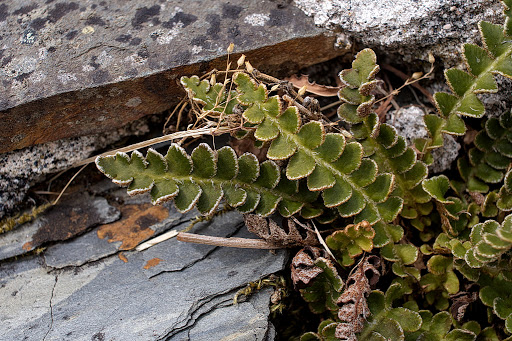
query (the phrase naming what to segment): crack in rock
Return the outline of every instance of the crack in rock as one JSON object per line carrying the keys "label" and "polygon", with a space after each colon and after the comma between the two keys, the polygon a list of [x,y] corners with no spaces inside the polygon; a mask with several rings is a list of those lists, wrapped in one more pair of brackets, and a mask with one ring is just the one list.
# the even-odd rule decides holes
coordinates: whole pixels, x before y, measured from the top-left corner
{"label": "crack in rock", "polygon": [[43,341],[47,340],[46,339],[46,338],[50,332],[52,330],[54,321],[53,310],[53,305],[52,303],[56,286],[58,281],[58,275],[55,275],[55,281],[52,290],[49,304],[50,310],[50,325],[48,330],[43,339]]}

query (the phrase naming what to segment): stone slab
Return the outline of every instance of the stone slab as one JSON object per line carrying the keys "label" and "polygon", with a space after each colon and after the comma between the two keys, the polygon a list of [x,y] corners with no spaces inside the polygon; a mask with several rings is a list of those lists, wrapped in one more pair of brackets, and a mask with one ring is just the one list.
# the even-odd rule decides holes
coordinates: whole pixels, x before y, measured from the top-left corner
{"label": "stone slab", "polygon": [[[215,309],[197,320],[193,327],[173,336],[166,340],[210,340],[239,341],[257,341],[274,340],[275,336],[275,332],[270,324],[268,320],[269,310],[269,297],[272,293],[272,289],[264,289],[252,296],[249,301],[241,303],[237,305],[232,305],[232,296],[223,304],[218,304]],[[217,324],[219,320],[226,322],[221,325]]]}
{"label": "stone slab", "polygon": [[[114,255],[81,266],[58,270],[49,268],[42,257],[26,257],[17,261],[0,264],[0,300],[7,309],[0,310],[0,335],[7,340],[183,340],[182,336],[187,335],[194,340],[212,340],[211,335],[217,335],[235,340],[265,340],[271,331],[268,321],[268,306],[269,292],[254,296],[247,302],[234,307],[228,305],[236,291],[246,283],[283,269],[287,253],[283,250],[273,254],[267,250],[246,250],[227,248],[216,248],[208,251],[195,244],[199,251],[195,256],[199,260],[179,270],[167,271],[163,267],[149,279],[145,268],[148,250],[141,252],[126,252],[126,263]],[[190,251],[190,245],[173,239],[165,242],[167,247],[160,249],[157,255],[165,261],[159,264],[169,263]],[[234,233],[238,237],[251,237],[245,229],[237,232],[241,227],[221,221],[215,223],[216,217],[213,223],[227,236]]]}
{"label": "stone slab", "polygon": [[237,46],[235,52],[247,54],[254,66],[266,71],[289,72],[333,57],[341,53],[334,49],[334,36],[324,35],[322,29],[315,27],[313,21],[297,8],[285,2],[273,1],[210,0],[200,1],[101,1],[97,0],[73,1],[11,0],[0,3],[0,78],[2,90],[0,96],[0,120],[8,129],[0,129],[0,153],[62,138],[92,134],[113,129],[148,114],[159,113],[171,107],[183,94],[175,82],[181,75],[207,72],[213,67],[224,67],[226,48],[231,42]]}
{"label": "stone slab", "polygon": [[447,66],[452,66],[462,63],[462,59],[459,54],[461,43],[470,42],[474,43],[479,41],[478,22],[482,20],[503,24],[502,3],[498,0],[359,0],[295,0],[294,4],[313,17],[318,26],[333,29],[340,33],[339,38],[339,43],[345,46],[355,41],[362,48],[369,47],[390,58],[390,62],[396,62],[394,58],[399,57],[401,62],[413,62],[419,60],[428,61],[428,53],[431,52]]}
{"label": "stone slab", "polygon": [[[100,238],[102,226],[72,240],[50,246],[44,252],[45,265],[55,268],[64,268],[72,266],[78,266],[117,254],[121,252],[126,239],[109,241],[109,238]],[[153,266],[145,270],[149,278],[160,271],[179,271],[203,257],[203,254],[211,251],[214,247],[203,245],[186,244],[182,246],[184,252],[174,256],[172,262],[162,262],[158,267]],[[169,212],[168,217],[146,227],[155,232],[140,240],[141,242],[154,237],[171,229],[181,230],[187,228],[193,218],[200,213],[196,211],[192,211],[186,214],[179,213],[171,204],[166,204],[166,208]],[[225,218],[215,220],[212,222],[197,224],[194,230],[197,234],[205,232],[211,235],[219,234],[223,235],[227,232],[219,228],[219,223],[236,226],[240,226],[243,222],[241,216],[234,212],[229,212]],[[159,258],[165,248],[169,247],[167,243],[161,243],[152,247],[145,252],[143,258],[147,261]],[[130,218],[126,217],[116,222],[125,228],[126,232],[125,236],[129,236],[132,227],[129,222]]]}
{"label": "stone slab", "polygon": [[87,194],[74,193],[76,194],[65,198],[57,205],[48,209],[43,215],[35,219],[33,222],[27,223],[12,231],[0,235],[0,260],[21,255],[47,243],[61,241],[69,239],[84,233],[96,225],[111,223],[120,218],[120,211],[107,203],[107,200],[101,197],[92,197]]}

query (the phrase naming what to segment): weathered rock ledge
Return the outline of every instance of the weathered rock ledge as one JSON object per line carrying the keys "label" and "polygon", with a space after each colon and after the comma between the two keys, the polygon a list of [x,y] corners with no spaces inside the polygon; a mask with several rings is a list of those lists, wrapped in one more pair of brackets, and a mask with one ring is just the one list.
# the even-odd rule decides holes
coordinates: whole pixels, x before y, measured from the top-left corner
{"label": "weathered rock ledge", "polygon": [[86,135],[112,130],[145,115],[162,112],[178,102],[183,94],[175,81],[182,75],[202,73],[216,67],[225,67],[226,48],[231,42],[236,45],[236,53],[246,53],[256,67],[272,72],[287,72],[332,58],[341,53],[334,48],[335,36],[324,34],[325,30],[315,27],[313,20],[294,6],[274,1],[233,1],[217,0],[195,1],[94,1],[68,2],[25,0],[3,2],[0,6],[0,78],[3,90],[0,95],[0,120],[6,129],[0,130],[0,153],[63,138]]}

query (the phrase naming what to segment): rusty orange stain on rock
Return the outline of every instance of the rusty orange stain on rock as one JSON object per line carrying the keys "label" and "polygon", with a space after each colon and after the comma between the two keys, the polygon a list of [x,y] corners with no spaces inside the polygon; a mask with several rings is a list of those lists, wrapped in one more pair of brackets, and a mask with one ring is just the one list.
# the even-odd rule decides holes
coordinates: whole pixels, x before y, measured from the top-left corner
{"label": "rusty orange stain on rock", "polygon": [[33,246],[31,242],[26,242],[22,247],[23,250],[28,251],[32,250],[33,248]]}
{"label": "rusty orange stain on rock", "polygon": [[118,255],[119,259],[126,263],[128,262],[128,261],[127,257],[122,253],[124,252],[120,252]]}
{"label": "rusty orange stain on rock", "polygon": [[146,264],[143,268],[147,270],[159,264],[163,260],[159,258],[155,258],[148,260]]}
{"label": "rusty orange stain on rock", "polygon": [[109,243],[120,241],[123,243],[118,250],[129,250],[133,249],[142,241],[154,234],[154,231],[149,227],[168,217],[169,213],[167,209],[161,206],[154,206],[150,204],[136,205],[132,205],[121,206],[122,219],[116,222],[99,226],[97,234],[100,239],[108,238]]}

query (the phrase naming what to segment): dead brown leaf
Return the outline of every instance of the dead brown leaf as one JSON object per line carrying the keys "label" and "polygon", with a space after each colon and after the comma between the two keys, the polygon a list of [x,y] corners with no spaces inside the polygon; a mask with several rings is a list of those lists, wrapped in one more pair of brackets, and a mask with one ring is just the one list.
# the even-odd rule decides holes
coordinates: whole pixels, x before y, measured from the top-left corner
{"label": "dead brown leaf", "polygon": [[276,222],[271,219],[264,218],[254,214],[246,214],[244,216],[245,224],[247,225],[249,232],[253,233],[268,242],[277,246],[287,247],[294,246],[298,246],[315,245],[319,243],[313,231],[302,229],[303,234],[300,233],[295,222],[291,220],[287,219],[283,227],[279,226]]}
{"label": "dead brown leaf", "polygon": [[305,247],[296,254],[292,261],[291,268],[291,276],[293,283],[295,287],[303,287],[308,286],[313,279],[323,272],[321,268],[315,265],[315,260],[321,257],[325,258],[328,262],[328,254],[322,249],[315,247]]}
{"label": "dead brown leaf", "polygon": [[454,319],[459,322],[463,319],[467,308],[470,304],[478,299],[478,292],[472,291],[474,292],[466,292],[464,291],[450,297],[453,303],[450,308],[451,313]]}
{"label": "dead brown leaf", "polygon": [[296,74],[284,79],[293,84],[293,86],[299,89],[306,85],[307,89],[307,92],[321,96],[326,97],[330,97],[337,96],[339,91],[341,87],[336,87],[317,84],[315,82],[311,83],[309,80],[308,75],[302,75],[298,77]]}
{"label": "dead brown leaf", "polygon": [[233,148],[238,156],[240,156],[247,152],[254,154],[260,162],[266,160],[266,156],[268,147],[258,148],[254,146],[254,140],[251,138],[245,138],[240,140],[236,139],[232,139],[230,142],[231,147]]}
{"label": "dead brown leaf", "polygon": [[356,334],[361,332],[367,317],[370,313],[366,299],[371,291],[371,287],[377,283],[380,277],[380,273],[377,269],[380,265],[380,259],[376,256],[368,256],[356,266],[355,271],[349,276],[346,284],[347,288],[340,297],[337,303],[342,306],[338,312],[339,319],[344,322],[338,324],[335,334],[338,339],[349,341],[357,341]]}

